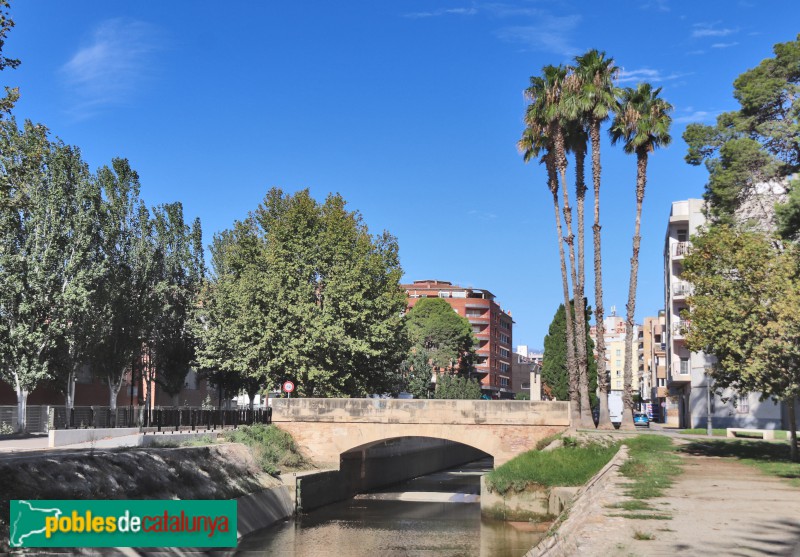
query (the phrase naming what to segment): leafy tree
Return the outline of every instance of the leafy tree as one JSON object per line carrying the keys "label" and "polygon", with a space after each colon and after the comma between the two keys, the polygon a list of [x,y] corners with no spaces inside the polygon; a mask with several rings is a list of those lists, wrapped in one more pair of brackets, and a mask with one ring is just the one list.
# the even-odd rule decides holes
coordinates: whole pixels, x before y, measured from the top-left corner
{"label": "leafy tree", "polygon": [[[569,379],[566,367],[566,314],[564,305],[560,304],[549,327],[548,333],[545,337],[545,343],[541,374],[543,383],[549,386],[553,395],[556,400],[569,400]],[[596,393],[597,385],[597,367],[593,357],[589,363],[588,378],[590,393],[590,404],[594,407],[598,402]],[[587,328],[586,343],[586,350],[588,354],[592,354],[594,350],[594,343],[588,335],[588,324],[591,318],[592,312],[591,308],[586,305],[584,322]],[[570,301],[571,313],[575,313],[573,300]]]}
{"label": "leafy tree", "polygon": [[734,96],[740,105],[740,109],[719,115],[715,126],[690,124],[682,136],[689,146],[686,161],[693,165],[704,164],[710,173],[705,195],[711,215],[715,221],[730,223],[741,219],[735,217],[738,211],[758,199],[765,183],[772,181],[782,182],[789,187],[789,199],[779,209],[775,223],[771,202],[754,204],[763,211],[751,215],[765,230],[775,230],[775,225],[784,238],[797,239],[800,232],[800,196],[795,193],[798,180],[788,182],[788,178],[800,170],[800,97],[797,93],[800,85],[800,34],[797,40],[774,45],[775,56],[764,60],[757,66],[741,74],[734,82]]}
{"label": "leafy tree", "polygon": [[46,356],[56,350],[52,329],[52,300],[56,297],[58,285],[49,274],[53,258],[44,239],[48,228],[47,182],[44,178],[50,153],[50,145],[45,127],[26,121],[21,131],[13,118],[0,123],[0,319],[0,375],[16,390],[20,431],[25,431],[25,413],[28,393],[53,373]]}
{"label": "leafy tree", "polygon": [[460,399],[475,400],[481,398],[481,389],[478,381],[464,376],[448,374],[438,374],[434,397],[437,399]]}
{"label": "leafy tree", "polygon": [[530,400],[530,393],[522,392],[517,392],[515,396],[515,400]]}
{"label": "leafy tree", "polygon": [[430,363],[431,359],[427,351],[418,347],[411,351],[401,367],[403,379],[401,389],[413,394],[415,398],[420,398],[424,399],[430,396],[431,379],[433,372],[433,368]]}
{"label": "leafy tree", "polygon": [[691,319],[686,340],[690,349],[715,354],[716,362],[709,372],[718,386],[731,388],[740,393],[760,391],[763,399],[770,397],[786,402],[789,411],[791,454],[792,460],[798,460],[795,405],[800,393],[800,301],[800,250],[793,244],[782,249],[779,243],[762,232],[743,230],[720,224],[693,238],[693,250],[684,262],[683,277],[694,285],[694,293],[689,299],[690,312],[683,317]]}
{"label": "leafy tree", "polygon": [[406,328],[413,349],[427,354],[434,369],[465,374],[471,370],[474,363],[475,353],[475,340],[468,320],[457,313],[445,300],[438,298],[422,298],[414,305],[406,316]]}
{"label": "leafy tree", "polygon": [[116,409],[118,395],[127,369],[132,369],[134,361],[139,358],[151,314],[148,304],[148,289],[153,271],[154,262],[151,256],[149,214],[139,196],[140,188],[139,178],[126,159],[115,158],[110,168],[105,166],[97,171],[97,181],[104,198],[100,220],[101,228],[102,279],[97,286],[94,301],[94,310],[99,318],[90,362],[93,373],[105,381],[109,389],[109,405],[112,410]]}
{"label": "leafy tree", "polygon": [[396,241],[388,232],[373,237],[357,212],[348,211],[341,196],[331,194],[323,204],[317,203],[305,189],[291,196],[273,188],[252,216],[216,238],[212,253],[215,273],[203,302],[203,341],[198,362],[207,370],[224,369],[253,385],[274,384],[289,378],[294,381],[301,396],[359,396],[391,389],[406,351],[402,314],[406,299],[398,284],[401,277]]}
{"label": "leafy tree", "polygon": [[[10,17],[8,11],[11,3],[7,0],[0,0],[0,71],[9,68],[14,69],[20,65],[20,60],[4,57],[2,53],[5,41],[8,33],[15,25],[14,21]],[[4,97],[0,98],[0,119],[4,114],[8,114],[19,97],[19,93],[18,88],[12,88],[5,86],[6,93]]]}
{"label": "leafy tree", "polygon": [[633,429],[633,402],[631,388],[633,359],[632,346],[638,270],[638,258],[641,239],[640,234],[641,212],[645,192],[649,154],[659,147],[666,146],[672,141],[669,132],[671,118],[668,114],[672,109],[671,105],[659,97],[661,88],[653,89],[650,84],[644,83],[638,85],[635,89],[627,88],[622,91],[618,107],[610,131],[612,143],[624,142],[623,150],[628,154],[635,154],[637,159],[636,200],[636,209],[627,310],[627,324],[623,398],[624,408],[621,427],[625,429]]}

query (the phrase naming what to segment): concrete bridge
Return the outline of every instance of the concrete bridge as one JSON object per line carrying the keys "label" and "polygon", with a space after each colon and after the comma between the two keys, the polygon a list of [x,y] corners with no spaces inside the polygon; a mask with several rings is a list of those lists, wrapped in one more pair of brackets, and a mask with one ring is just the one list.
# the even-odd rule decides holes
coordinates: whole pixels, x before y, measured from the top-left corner
{"label": "concrete bridge", "polygon": [[337,466],[343,453],[366,450],[385,441],[405,437],[422,437],[448,440],[476,448],[492,456],[496,467],[520,453],[533,448],[540,439],[562,431],[570,425],[569,402],[458,400],[345,399],[298,399],[270,399],[273,410],[273,423],[291,434],[305,453],[317,462]]}

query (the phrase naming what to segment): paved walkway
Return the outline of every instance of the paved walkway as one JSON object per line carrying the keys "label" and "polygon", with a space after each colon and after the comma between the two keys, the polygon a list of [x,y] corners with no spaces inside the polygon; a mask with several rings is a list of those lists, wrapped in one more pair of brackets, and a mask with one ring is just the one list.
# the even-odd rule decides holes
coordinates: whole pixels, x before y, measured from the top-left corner
{"label": "paved walkway", "polygon": [[762,474],[756,469],[728,458],[682,455],[684,470],[665,497],[648,501],[652,506],[674,517],[670,520],[643,520],[609,516],[621,512],[606,507],[628,499],[623,494],[626,478],[618,475],[585,519],[584,525],[576,535],[579,554],[589,556],[718,555],[743,556],[784,555],[800,557],[800,489],[783,480]]}

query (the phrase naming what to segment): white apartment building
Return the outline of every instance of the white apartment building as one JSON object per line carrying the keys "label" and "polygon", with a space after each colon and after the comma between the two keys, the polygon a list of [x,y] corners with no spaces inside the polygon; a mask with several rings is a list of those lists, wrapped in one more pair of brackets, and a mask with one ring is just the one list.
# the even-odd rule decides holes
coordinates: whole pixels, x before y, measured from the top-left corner
{"label": "white apartment building", "polygon": [[[616,315],[615,307],[611,306],[611,316],[604,318],[604,335],[606,351],[606,370],[610,383],[610,391],[622,391],[624,387],[624,373],[626,326],[626,322],[624,318]],[[639,342],[639,325],[634,325],[632,341],[632,352],[634,360],[632,364],[632,393],[639,393],[639,363],[643,356],[638,348]],[[596,346],[597,342],[596,327],[592,326],[590,330],[590,335]]]}
{"label": "white apartment building", "polygon": [[681,279],[684,259],[691,249],[690,236],[706,222],[703,210],[704,201],[699,199],[690,199],[672,203],[666,234],[664,252],[666,364],[668,394],[665,404],[667,426],[686,428],[701,428],[706,426],[709,414],[714,428],[741,427],[778,429],[782,427],[781,406],[770,400],[759,402],[759,393],[737,393],[727,390],[719,395],[714,393],[713,382],[709,394],[709,379],[705,372],[714,362],[713,357],[701,352],[690,352],[686,345],[685,334],[688,323],[683,321],[681,314],[687,307],[687,298],[691,293],[691,285]]}

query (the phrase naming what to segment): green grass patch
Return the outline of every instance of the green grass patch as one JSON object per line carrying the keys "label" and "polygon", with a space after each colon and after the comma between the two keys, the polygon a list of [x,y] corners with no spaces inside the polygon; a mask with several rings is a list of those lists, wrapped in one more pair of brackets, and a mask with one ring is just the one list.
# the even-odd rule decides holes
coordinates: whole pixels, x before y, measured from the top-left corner
{"label": "green grass patch", "polygon": [[631,519],[642,520],[671,520],[672,516],[668,514],[657,514],[635,513],[621,513],[617,514],[611,514],[607,516],[614,517],[619,517]]}
{"label": "green grass patch", "polygon": [[627,501],[606,506],[608,508],[620,509],[628,511],[654,510],[651,506],[643,501],[635,499]]}
{"label": "green grass patch", "polygon": [[189,447],[198,446],[204,446],[212,444],[216,442],[210,435],[204,435],[192,439],[181,442],[181,446]]}
{"label": "green grass patch", "polygon": [[629,449],[629,460],[620,467],[620,472],[631,481],[627,487],[626,494],[633,499],[644,500],[662,496],[667,488],[671,486],[674,478],[680,471],[680,458],[675,454],[675,450],[669,437],[657,435],[641,435],[624,441]]}
{"label": "green grass patch", "polygon": [[782,478],[788,480],[794,487],[800,487],[800,462],[791,462],[790,457],[790,448],[788,444],[759,441],[744,441],[732,440],[728,441],[714,440],[694,442],[681,448],[682,452],[695,455],[736,458],[744,463],[755,467],[765,474]]}
{"label": "green grass patch", "polygon": [[505,493],[510,490],[520,492],[533,485],[549,487],[556,486],[579,486],[584,484],[610,461],[619,448],[616,444],[606,447],[594,444],[580,447],[565,442],[565,446],[546,452],[534,450],[521,454],[486,475],[486,485],[490,490]]}
{"label": "green grass patch", "polygon": [[256,461],[265,472],[274,475],[280,474],[282,469],[297,469],[302,468],[308,464],[300,453],[291,435],[273,425],[256,424],[252,426],[242,426],[224,434],[225,440],[246,445],[250,448]]}
{"label": "green grass patch", "polygon": [[639,540],[647,540],[647,541],[656,539],[655,538],[655,537],[652,533],[642,532],[637,530],[634,534],[634,539]]}
{"label": "green grass patch", "polygon": [[[684,434],[697,435],[707,435],[707,428],[693,428],[691,429],[684,429],[678,430],[678,433]],[[727,433],[726,429],[712,429],[712,435],[717,436],[726,437]]]}

